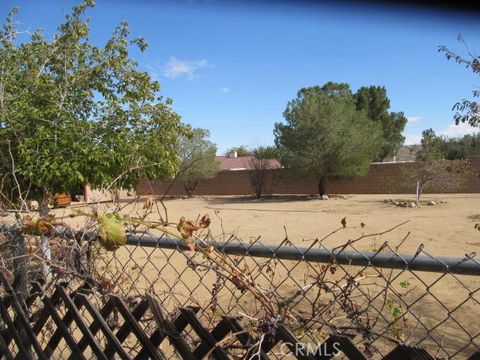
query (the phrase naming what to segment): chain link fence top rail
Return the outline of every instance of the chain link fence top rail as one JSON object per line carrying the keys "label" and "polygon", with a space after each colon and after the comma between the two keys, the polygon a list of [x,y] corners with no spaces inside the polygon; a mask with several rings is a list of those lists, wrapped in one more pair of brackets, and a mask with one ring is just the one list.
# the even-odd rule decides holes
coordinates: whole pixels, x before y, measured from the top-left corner
{"label": "chain link fence top rail", "polygon": [[[306,346],[320,344],[331,334],[347,334],[367,357],[381,358],[397,345],[403,343],[422,347],[438,358],[466,358],[480,349],[480,328],[477,323],[480,312],[480,263],[472,253],[462,258],[435,257],[421,245],[415,253],[402,254],[402,242],[393,247],[387,242],[368,252],[362,245],[363,238],[328,249],[321,240],[311,241],[308,247],[299,247],[288,238],[275,245],[263,243],[260,238],[246,242],[234,236],[218,239],[207,236],[196,239],[197,251],[188,251],[184,242],[135,225],[129,229],[128,244],[113,252],[107,251],[99,245],[94,233],[77,233],[56,229],[48,238],[52,254],[51,267],[52,277],[45,286],[61,283],[72,291],[86,281],[95,288],[92,298],[98,305],[106,303],[109,294],[119,295],[132,310],[147,293],[154,293],[172,320],[182,306],[199,306],[198,316],[207,328],[212,328],[224,315],[237,316],[246,328],[260,341],[282,324],[294,333],[298,341]],[[17,258],[10,225],[0,228],[0,247],[3,271],[13,280]],[[34,249],[27,251],[31,256],[28,270],[31,281],[44,263]],[[232,354],[240,356],[246,351],[232,339],[221,344]],[[141,354],[142,347],[133,336],[124,341],[131,355]],[[39,334],[40,343],[55,331],[55,325],[50,319]],[[147,334],[151,335],[155,328],[154,320],[148,316],[140,322]],[[201,342],[193,330],[187,326],[185,340],[194,345]],[[119,326],[118,313],[113,312],[106,320],[113,330]],[[170,346],[162,344],[162,351],[166,358],[179,358]],[[29,312],[34,319],[42,303],[38,300],[28,305]],[[277,359],[289,356],[283,346],[269,354]],[[66,344],[54,357],[63,358],[70,356]],[[26,236],[26,249],[31,245],[34,237]],[[78,334],[78,329],[71,327],[71,334]],[[98,342],[106,340],[98,333]],[[58,308],[63,315],[66,309]]]}

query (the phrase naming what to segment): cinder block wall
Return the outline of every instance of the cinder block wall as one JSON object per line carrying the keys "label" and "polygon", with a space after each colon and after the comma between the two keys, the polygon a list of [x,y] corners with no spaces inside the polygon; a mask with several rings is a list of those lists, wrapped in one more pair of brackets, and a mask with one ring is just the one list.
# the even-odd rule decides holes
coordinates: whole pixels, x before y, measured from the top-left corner
{"label": "cinder block wall", "polygon": [[[415,192],[415,184],[403,184],[398,181],[400,172],[408,171],[409,167],[416,166],[412,163],[385,163],[371,165],[367,176],[353,180],[344,180],[328,181],[327,186],[328,192],[334,194],[351,194],[408,193]],[[244,171],[221,171],[212,179],[199,181],[195,191],[195,195],[249,195],[255,192],[250,180],[251,171]],[[317,179],[306,177],[292,177],[286,170],[269,170],[267,178],[266,194],[314,194],[318,193]],[[460,193],[480,193],[480,156],[469,157],[472,173],[464,175],[463,180],[456,185],[446,190],[433,187],[428,188],[424,192],[435,193],[441,192]],[[170,188],[168,195],[186,195],[182,182],[167,182],[142,180],[136,187],[136,195],[162,195]]]}

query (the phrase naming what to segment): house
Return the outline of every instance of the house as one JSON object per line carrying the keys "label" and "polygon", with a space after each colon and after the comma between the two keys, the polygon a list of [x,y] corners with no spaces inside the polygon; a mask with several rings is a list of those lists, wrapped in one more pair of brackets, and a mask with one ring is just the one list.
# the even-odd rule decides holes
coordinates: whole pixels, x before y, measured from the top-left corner
{"label": "house", "polygon": [[[229,171],[250,170],[254,169],[253,165],[254,157],[252,156],[244,156],[238,157],[236,151],[232,151],[225,156],[216,156],[216,158],[219,163],[219,171]],[[280,163],[277,159],[267,159],[268,163],[268,168],[273,169],[278,169],[282,167]]]}
{"label": "house", "polygon": [[398,150],[396,154],[392,156],[386,158],[381,162],[412,162],[416,160],[416,156],[417,154],[421,149],[421,145],[402,145]]}

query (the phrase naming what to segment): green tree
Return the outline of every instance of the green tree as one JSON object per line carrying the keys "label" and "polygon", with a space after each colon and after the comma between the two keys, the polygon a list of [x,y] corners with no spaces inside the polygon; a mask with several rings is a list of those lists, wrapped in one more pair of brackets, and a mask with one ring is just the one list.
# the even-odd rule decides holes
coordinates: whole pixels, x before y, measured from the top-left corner
{"label": "green tree", "polygon": [[[457,63],[464,66],[475,74],[480,74],[480,56],[476,55],[469,49],[468,45],[462,35],[458,35],[457,39],[464,47],[466,51],[466,56],[462,56],[451,50],[447,46],[443,45],[439,46],[438,51],[444,54],[448,61],[452,59]],[[456,110],[454,117],[455,122],[457,125],[461,122],[466,123],[472,126],[480,126],[480,104],[474,100],[463,99],[453,106],[452,110]],[[473,99],[480,97],[480,90],[473,90]]]}
{"label": "green tree", "polygon": [[279,150],[276,146],[258,146],[251,151],[252,156],[253,156],[258,159],[278,159],[280,155]]}
{"label": "green tree", "polygon": [[437,136],[435,132],[432,128],[422,131],[421,148],[416,155],[416,161],[424,162],[441,160],[443,159],[442,146],[443,142],[442,138]]}
{"label": "green tree", "polygon": [[84,19],[86,10],[94,5],[93,0],[87,0],[73,9],[52,39],[45,38],[41,31],[36,31],[27,42],[16,41],[17,32],[14,21],[15,9],[11,12],[0,34],[0,171],[3,187],[1,193],[4,200],[13,203],[19,198],[41,198],[41,215],[48,213],[48,204],[55,192],[70,191],[80,183],[98,187],[133,187],[141,177],[154,178],[174,173],[178,167],[177,148],[178,136],[186,132],[178,116],[171,108],[171,101],[163,99],[159,94],[160,85],[146,73],[139,70],[137,64],[130,56],[130,49],[133,45],[143,51],[148,47],[142,38],[131,38],[127,22],[123,22],[115,29],[110,39],[100,48],[89,41],[89,21]]}
{"label": "green tree", "polygon": [[443,155],[445,159],[452,160],[459,159],[463,159],[468,156],[476,155],[480,155],[480,133],[470,135],[466,135],[460,138],[453,138],[443,139],[443,142],[441,146]]}
{"label": "green tree", "polygon": [[275,143],[280,151],[282,163],[296,173],[307,176],[315,176],[318,180],[319,194],[323,195],[327,194],[326,183],[327,179],[346,178],[352,178],[364,175],[368,172],[371,161],[377,157],[383,145],[383,138],[380,124],[371,121],[367,116],[365,111],[356,110],[355,100],[347,84],[338,84],[329,82],[322,87],[318,86],[300,89],[296,98],[289,102],[284,113],[286,123],[276,123],[274,131]]}
{"label": "green tree", "polygon": [[367,87],[361,87],[354,95],[356,102],[356,106],[358,110],[365,110],[370,119],[381,124],[384,140],[383,146],[376,160],[381,161],[386,157],[394,155],[405,140],[405,138],[402,133],[408,120],[402,112],[389,112],[390,105],[390,101],[387,95],[386,88],[379,86],[371,86]]}
{"label": "green tree", "polygon": [[198,128],[194,129],[191,136],[184,136],[180,139],[179,154],[181,161],[180,169],[178,175],[178,179],[184,182],[184,187],[188,197],[192,197],[199,180],[211,178],[215,176],[220,165],[216,159],[217,146],[208,140],[209,134],[208,130]]}

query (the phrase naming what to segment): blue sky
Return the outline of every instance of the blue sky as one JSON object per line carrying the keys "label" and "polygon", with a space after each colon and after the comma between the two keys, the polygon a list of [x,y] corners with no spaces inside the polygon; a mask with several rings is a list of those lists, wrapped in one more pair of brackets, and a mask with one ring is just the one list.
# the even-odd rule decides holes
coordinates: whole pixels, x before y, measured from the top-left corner
{"label": "blue sky", "polygon": [[[360,86],[381,85],[387,88],[392,111],[403,111],[410,120],[405,130],[408,144],[419,141],[422,130],[431,127],[439,134],[455,136],[474,131],[466,126],[455,126],[451,108],[457,100],[471,97],[472,90],[480,84],[479,77],[436,52],[438,46],[444,44],[460,52],[465,51],[455,39],[460,32],[472,48],[480,50],[480,23],[478,16],[416,8],[384,8],[362,5],[322,3],[318,4],[266,2],[260,5],[249,2],[243,4],[218,0],[188,1],[157,1],[99,0],[89,14],[92,18],[91,40],[99,45],[103,44],[121,19],[129,22],[133,35],[143,36],[150,45],[145,53],[132,53],[142,67],[162,84],[162,94],[173,99],[175,109],[186,123],[209,129],[220,154],[231,146],[242,145],[253,146],[273,144],[273,127],[275,122],[282,121],[282,115],[287,103],[301,87],[323,84],[328,81],[347,82],[355,92]],[[22,30],[33,30],[41,26],[49,36],[75,2],[70,0],[38,1],[3,0],[0,5],[0,15],[4,18],[10,8],[16,5],[21,9],[18,18]]]}

